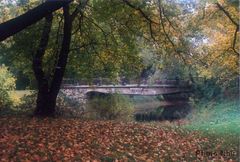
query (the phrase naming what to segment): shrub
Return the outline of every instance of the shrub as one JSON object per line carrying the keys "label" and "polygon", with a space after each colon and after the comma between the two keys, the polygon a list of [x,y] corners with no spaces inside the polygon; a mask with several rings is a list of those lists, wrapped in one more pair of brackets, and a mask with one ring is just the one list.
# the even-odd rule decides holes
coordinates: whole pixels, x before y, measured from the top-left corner
{"label": "shrub", "polygon": [[18,107],[19,110],[26,111],[33,111],[35,109],[36,105],[37,94],[36,91],[31,91],[30,93],[26,95],[26,93],[21,99],[21,103]]}
{"label": "shrub", "polygon": [[221,97],[222,92],[222,88],[221,86],[217,84],[216,80],[212,79],[207,79],[209,80],[203,79],[205,80],[202,80],[196,83],[193,88],[194,88],[195,96],[199,99],[205,99],[209,100],[210,99],[217,98]]}
{"label": "shrub", "polygon": [[87,103],[87,107],[86,105],[87,112],[89,112],[88,117],[96,119],[113,120],[121,119],[122,120],[128,120],[132,118],[134,108],[132,103],[130,102],[128,97],[122,95],[116,94],[109,94],[111,95],[97,96],[88,100]]}
{"label": "shrub", "polygon": [[[62,96],[60,92],[60,94],[57,98],[56,103],[56,110],[55,114],[56,116],[67,117],[82,117],[82,111],[74,107],[70,104],[69,105],[69,101],[65,99],[63,95]],[[19,110],[23,112],[27,112],[31,113],[35,110],[36,106],[37,95],[37,91],[31,91],[31,93],[27,95],[24,95],[21,99],[21,103],[18,107],[18,111]]]}
{"label": "shrub", "polygon": [[67,117],[82,118],[83,116],[84,108],[83,110],[83,105],[74,100],[71,99],[66,97],[63,93],[60,92],[57,99],[56,104],[56,116]]}
{"label": "shrub", "polygon": [[9,92],[10,91],[15,89],[15,83],[16,79],[14,77],[10,72],[7,67],[3,66],[0,66],[0,110],[7,107],[11,106],[12,102],[10,97]]}

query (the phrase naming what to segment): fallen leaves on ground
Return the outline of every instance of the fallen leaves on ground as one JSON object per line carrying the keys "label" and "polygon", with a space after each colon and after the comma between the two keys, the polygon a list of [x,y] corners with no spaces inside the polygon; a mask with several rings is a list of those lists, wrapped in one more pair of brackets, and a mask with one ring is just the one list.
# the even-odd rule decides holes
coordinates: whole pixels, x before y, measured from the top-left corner
{"label": "fallen leaves on ground", "polygon": [[[37,162],[48,161],[96,161],[150,161],[202,161],[205,155],[196,157],[196,151],[198,150],[207,151],[205,147],[210,141],[206,138],[201,137],[197,132],[190,132],[183,135],[174,129],[166,129],[157,124],[129,122],[107,121],[87,121],[76,119],[48,119],[28,118],[2,117],[0,120],[0,162],[11,161],[22,161],[26,162],[31,161]],[[231,161],[229,156],[216,156],[212,159],[216,158],[222,161]]]}

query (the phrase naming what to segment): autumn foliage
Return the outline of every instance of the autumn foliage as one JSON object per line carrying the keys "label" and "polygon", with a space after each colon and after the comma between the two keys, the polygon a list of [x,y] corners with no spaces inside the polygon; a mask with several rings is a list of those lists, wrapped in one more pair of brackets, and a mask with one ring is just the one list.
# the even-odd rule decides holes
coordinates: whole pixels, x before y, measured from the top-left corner
{"label": "autumn foliage", "polygon": [[[105,121],[86,121],[75,119],[50,119],[26,118],[2,117],[0,120],[0,161],[4,162],[11,161],[22,161],[26,162],[31,161],[89,161],[170,161],[202,161],[204,157],[196,157],[196,150],[205,150],[205,146],[209,146],[211,141],[206,138],[201,137],[197,132],[188,133],[165,128],[156,123],[145,123]],[[227,157],[217,156],[218,161],[234,161]]]}

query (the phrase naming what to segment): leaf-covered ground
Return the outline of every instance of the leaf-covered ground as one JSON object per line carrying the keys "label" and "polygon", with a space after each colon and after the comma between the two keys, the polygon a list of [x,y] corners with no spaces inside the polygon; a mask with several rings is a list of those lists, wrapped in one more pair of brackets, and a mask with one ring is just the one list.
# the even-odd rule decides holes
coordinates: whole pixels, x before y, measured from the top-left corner
{"label": "leaf-covered ground", "polygon": [[[26,162],[31,161],[67,161],[127,161],[164,161],[168,162],[173,161],[201,161],[207,157],[218,159],[218,161],[237,161],[237,155],[220,155],[220,150],[218,150],[222,143],[220,140],[216,145],[216,150],[208,150],[208,148],[214,144],[208,138],[202,137],[196,132],[187,132],[179,130],[162,127],[160,124],[152,123],[119,122],[115,121],[86,121],[75,119],[47,119],[27,118],[5,117],[0,117],[0,162],[11,161],[22,161]],[[196,156],[196,150],[202,151],[202,156]],[[237,150],[223,150],[228,151],[234,154]],[[205,154],[217,152],[213,156]]]}

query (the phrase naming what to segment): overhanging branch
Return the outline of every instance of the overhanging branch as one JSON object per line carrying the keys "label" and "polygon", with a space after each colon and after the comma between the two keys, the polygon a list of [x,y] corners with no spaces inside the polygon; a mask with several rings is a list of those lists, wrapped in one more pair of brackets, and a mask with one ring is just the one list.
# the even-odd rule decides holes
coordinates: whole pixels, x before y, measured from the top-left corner
{"label": "overhanging branch", "polygon": [[150,32],[151,38],[155,41],[156,41],[153,33],[153,29],[151,28],[153,28],[152,24],[160,25],[158,23],[154,21],[150,18],[149,17],[142,9],[136,6],[129,2],[129,0],[124,0],[122,1],[130,7],[134,9],[140,13],[143,17],[144,18],[148,21],[149,25]]}
{"label": "overhanging branch", "polygon": [[238,56],[240,55],[238,51],[239,50],[236,50],[237,33],[239,32],[239,25],[232,17],[228,11],[224,9],[224,8],[221,4],[217,3],[216,4],[219,10],[221,10],[228,18],[236,28],[235,29],[234,35],[233,38],[232,48],[233,50],[236,54]]}
{"label": "overhanging branch", "polygon": [[48,15],[73,1],[71,0],[47,0],[46,2],[30,10],[22,15],[8,21],[1,24],[0,25],[0,42],[13,35],[19,32],[29,26],[37,22]]}

